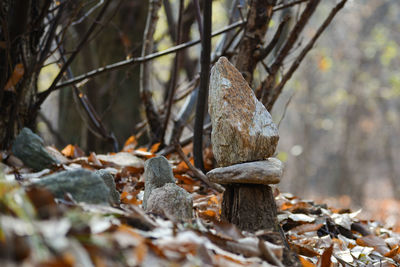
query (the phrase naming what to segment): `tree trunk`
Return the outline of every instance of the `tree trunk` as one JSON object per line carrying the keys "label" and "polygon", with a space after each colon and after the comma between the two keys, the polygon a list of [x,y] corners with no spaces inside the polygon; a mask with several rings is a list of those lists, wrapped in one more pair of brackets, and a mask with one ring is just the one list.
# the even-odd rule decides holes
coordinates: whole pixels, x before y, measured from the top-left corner
{"label": "tree trunk", "polygon": [[271,187],[266,185],[242,184],[236,184],[234,185],[228,185],[224,194],[222,206],[222,218],[236,225],[243,230],[254,232],[260,229],[270,231],[279,232],[279,228],[276,216],[276,206]]}
{"label": "tree trunk", "polygon": [[[32,26],[35,19],[37,1],[34,2],[25,0],[8,0],[0,2],[1,14],[5,21],[1,26],[0,39],[5,42],[6,49],[0,49],[0,149],[4,149],[8,148],[14,138],[22,128],[26,126],[32,128],[34,127],[35,117],[31,110],[35,101],[37,73],[35,69],[35,62],[38,51],[37,49],[38,41],[41,35],[41,31],[37,29],[28,29]],[[24,72],[20,79],[15,78],[12,73],[17,69]]]}
{"label": "tree trunk", "polygon": [[283,232],[277,220],[277,210],[272,189],[269,185],[247,184],[233,184],[228,186],[227,184],[223,197],[221,218],[234,224],[240,229],[250,232],[255,232],[259,230],[263,230],[265,234],[259,237],[275,244],[284,246],[283,263],[286,266],[301,266],[301,265],[295,253],[291,251]]}

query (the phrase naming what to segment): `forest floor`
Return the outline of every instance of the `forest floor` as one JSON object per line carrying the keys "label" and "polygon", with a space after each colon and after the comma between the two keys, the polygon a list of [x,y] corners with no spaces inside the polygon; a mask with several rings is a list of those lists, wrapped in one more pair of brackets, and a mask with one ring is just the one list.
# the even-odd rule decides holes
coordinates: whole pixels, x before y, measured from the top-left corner
{"label": "forest floor", "polygon": [[[36,173],[26,167],[18,166],[6,152],[2,153],[4,175],[0,175],[0,266],[7,266],[281,266],[283,247],[265,241],[266,232],[249,233],[240,231],[232,224],[221,222],[219,217],[222,195],[201,183],[186,163],[176,153],[167,156],[178,184],[192,195],[194,204],[194,218],[191,222],[175,223],[168,219],[152,214],[145,213],[141,206],[143,197],[143,161],[155,156],[156,146],[150,149],[138,148],[132,140],[126,143],[122,152],[115,154],[85,156],[78,147],[69,145],[58,154],[66,160],[54,168]],[[303,266],[400,266],[400,226],[397,218],[391,220],[397,223],[389,227],[381,224],[379,220],[387,220],[388,209],[400,206],[395,200],[371,201],[367,213],[362,210],[352,210],[345,208],[336,208],[330,203],[337,202],[338,206],[346,202],[345,198],[317,202],[301,199],[289,193],[281,193],[275,188],[275,198],[278,209],[278,219],[291,247],[298,255]],[[55,172],[83,168],[91,170],[105,169],[113,174],[122,203],[113,207],[78,203],[67,196],[64,200],[56,199],[47,191],[41,188],[26,186],[29,182]],[[212,169],[212,153],[206,149],[206,169]],[[135,156],[140,164],[132,164],[131,159],[125,158],[127,154]]]}

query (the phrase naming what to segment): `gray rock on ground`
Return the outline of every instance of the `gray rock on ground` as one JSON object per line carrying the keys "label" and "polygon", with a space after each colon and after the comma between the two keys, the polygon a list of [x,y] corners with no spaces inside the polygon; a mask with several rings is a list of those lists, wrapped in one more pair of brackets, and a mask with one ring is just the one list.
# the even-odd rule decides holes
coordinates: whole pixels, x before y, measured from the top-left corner
{"label": "gray rock on ground", "polygon": [[281,161],[275,158],[268,158],[267,160],[244,163],[237,164],[226,167],[215,168],[207,173],[207,176],[211,182],[214,182],[220,184],[232,184],[236,183],[249,184],[276,184],[280,182],[280,179],[283,173],[283,165]]}
{"label": "gray rock on ground", "polygon": [[143,207],[145,211],[163,215],[174,221],[183,221],[190,220],[192,217],[193,201],[191,196],[188,192],[176,185],[171,166],[165,157],[160,156],[149,159],[145,162],[145,170],[144,174],[145,184],[145,188],[143,202]]}
{"label": "gray rock on ground", "polygon": [[144,195],[143,200],[143,207],[146,211],[147,204],[147,200],[154,189],[159,188],[163,186],[167,183],[176,183],[173,174],[172,169],[167,159],[162,156],[158,157],[150,158],[145,163],[144,171],[145,187]]}
{"label": "gray rock on ground", "polygon": [[42,170],[46,168],[50,168],[54,164],[60,163],[52,156],[47,152],[43,142],[42,138],[37,135],[27,128],[23,128],[19,134],[15,139],[13,143],[12,149],[12,153],[21,160],[27,166],[37,171]]}
{"label": "gray rock on ground", "polygon": [[277,127],[272,120],[271,116],[262,103],[257,100],[255,94],[241,74],[225,57],[221,57],[211,70],[209,97],[209,112],[211,117],[212,127],[212,131],[211,138],[213,146],[213,152],[218,165],[222,167],[244,162],[263,160],[273,155],[275,151],[279,138]]}
{"label": "gray rock on ground", "polygon": [[171,183],[168,183],[163,186],[159,188],[154,189],[151,194],[147,201],[147,206],[146,211],[151,212],[162,215],[176,222],[183,221],[187,221],[192,219],[193,213],[193,201],[191,195],[185,190],[175,184]]}
{"label": "gray rock on ground", "polygon": [[110,189],[106,185],[102,178],[94,172],[83,169],[76,169],[78,170],[65,171],[46,176],[33,183],[33,185],[45,187],[47,189],[57,198],[64,198],[66,193],[70,193],[74,200],[78,202],[83,202],[93,204],[109,204],[111,196],[110,195]]}
{"label": "gray rock on ground", "polygon": [[99,175],[103,180],[105,184],[109,189],[110,191],[110,195],[109,193],[110,198],[109,200],[111,204],[116,205],[120,204],[120,195],[118,191],[116,190],[116,186],[114,178],[112,174],[105,170],[100,169],[100,170],[95,171],[95,174]]}

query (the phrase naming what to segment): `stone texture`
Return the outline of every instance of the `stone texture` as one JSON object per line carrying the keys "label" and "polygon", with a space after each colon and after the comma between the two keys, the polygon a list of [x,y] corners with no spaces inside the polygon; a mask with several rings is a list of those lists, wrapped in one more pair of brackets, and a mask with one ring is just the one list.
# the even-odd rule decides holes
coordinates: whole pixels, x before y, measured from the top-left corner
{"label": "stone texture", "polygon": [[102,178],[105,184],[109,189],[110,190],[109,197],[109,201],[111,204],[116,205],[120,204],[120,195],[118,191],[116,190],[116,186],[114,178],[112,174],[105,170],[101,170],[103,169],[95,171],[95,175],[96,174]]}
{"label": "stone texture", "polygon": [[173,174],[172,169],[167,159],[162,156],[158,156],[160,157],[155,157],[147,160],[145,163],[144,170],[145,188],[143,200],[143,207],[146,211],[147,205],[147,201],[150,195],[154,189],[159,188],[163,186],[168,183],[172,183],[175,184],[175,180]]}
{"label": "stone texture", "polygon": [[207,173],[207,176],[211,182],[222,184],[231,184],[235,183],[250,184],[276,184],[280,182],[280,178],[283,172],[283,165],[281,161],[275,158],[268,158],[267,160],[244,163],[237,164],[226,167],[215,168]]}
{"label": "stone texture", "polygon": [[186,191],[180,187],[173,183],[168,183],[163,186],[159,188],[154,189],[150,195],[147,201],[147,206],[146,211],[155,213],[166,217],[175,222],[186,221],[191,220],[193,215],[193,201],[191,195]]}
{"label": "stone texture", "polygon": [[35,171],[39,171],[46,168],[50,168],[54,164],[60,163],[52,156],[48,153],[45,147],[42,139],[37,135],[27,128],[23,128],[19,134],[16,138],[13,143],[12,150],[13,154],[21,160],[27,166],[35,170]]}
{"label": "stone texture", "polygon": [[211,70],[209,97],[209,111],[212,123],[212,132],[211,137],[213,148],[214,156],[219,166],[227,166],[239,163],[266,159],[274,154],[279,139],[277,127],[272,120],[271,116],[262,103],[257,100],[254,93],[246,81],[240,73],[225,57],[221,57]]}
{"label": "stone texture", "polygon": [[76,202],[84,202],[92,204],[108,204],[110,201],[110,191],[100,176],[91,171],[83,169],[78,169],[76,170],[59,172],[42,178],[38,181],[34,182],[33,185],[45,187],[57,198],[64,198],[66,193],[70,193]]}

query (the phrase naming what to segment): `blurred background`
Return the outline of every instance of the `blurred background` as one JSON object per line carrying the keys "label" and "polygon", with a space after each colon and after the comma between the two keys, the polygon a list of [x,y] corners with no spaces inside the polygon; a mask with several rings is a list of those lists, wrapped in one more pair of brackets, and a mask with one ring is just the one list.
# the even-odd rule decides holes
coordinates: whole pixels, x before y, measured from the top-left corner
{"label": "blurred background", "polygon": [[[301,197],[323,202],[331,202],[337,206],[357,208],[362,207],[367,217],[370,213],[390,225],[399,225],[400,207],[396,199],[400,198],[400,142],[398,136],[400,132],[399,110],[400,106],[400,8],[398,0],[350,0],[324,33],[283,91],[272,111],[273,120],[279,125],[280,139],[277,155],[286,165],[285,174],[279,189]],[[82,87],[107,128],[113,132],[121,145],[130,135],[136,135],[141,145],[147,142],[146,136],[142,133],[143,109],[139,95],[139,65],[102,75],[90,80]],[[111,19],[78,56],[72,67],[73,74],[78,75],[93,69],[128,58],[140,56],[148,5],[148,1],[113,1],[107,15]],[[111,152],[113,146],[89,132],[88,125],[79,114],[79,106],[74,102],[72,90],[66,88],[50,95],[43,106],[38,127],[47,144],[53,144],[60,149],[68,144],[78,144],[84,151]],[[179,1],[171,0],[168,7],[161,8],[155,35],[155,51],[161,51],[174,45],[173,34],[174,26],[172,18],[176,19]],[[169,82],[174,56],[168,55],[154,60],[150,83],[156,103],[160,105],[165,97],[164,89]],[[186,50],[177,86],[185,87],[199,72],[200,45]],[[300,40],[305,43],[315,32],[337,1],[322,0],[315,15],[310,21]],[[215,0],[213,4],[213,31],[220,29],[228,24],[231,1]],[[199,38],[192,1],[187,1],[184,19],[183,42]],[[94,19],[90,17],[72,27],[68,33],[66,50],[71,49],[86,31]],[[46,89],[58,71],[56,64],[50,64],[42,70],[39,81],[41,89]],[[258,66],[252,87],[255,88],[266,75],[265,68]],[[277,12],[269,26],[275,30],[284,12]],[[172,110],[172,116],[177,117],[186,99],[182,98]],[[288,10],[295,19],[299,13],[301,5]],[[182,138],[190,134],[193,122],[189,120]],[[214,50],[221,37],[212,40]],[[294,51],[293,56],[288,58],[288,65],[298,51]]]}

